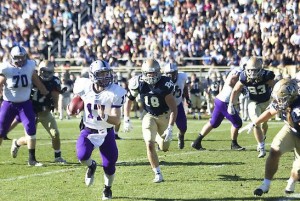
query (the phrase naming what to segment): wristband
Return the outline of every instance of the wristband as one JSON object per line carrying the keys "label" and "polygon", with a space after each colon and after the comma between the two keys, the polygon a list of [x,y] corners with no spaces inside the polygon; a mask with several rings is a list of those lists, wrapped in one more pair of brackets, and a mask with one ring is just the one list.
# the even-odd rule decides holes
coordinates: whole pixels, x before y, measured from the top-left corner
{"label": "wristband", "polygon": [[172,130],[173,129],[173,125],[168,125],[168,129]]}
{"label": "wristband", "polygon": [[108,118],[108,114],[105,114],[103,118],[101,117],[100,117],[102,121],[107,122]]}

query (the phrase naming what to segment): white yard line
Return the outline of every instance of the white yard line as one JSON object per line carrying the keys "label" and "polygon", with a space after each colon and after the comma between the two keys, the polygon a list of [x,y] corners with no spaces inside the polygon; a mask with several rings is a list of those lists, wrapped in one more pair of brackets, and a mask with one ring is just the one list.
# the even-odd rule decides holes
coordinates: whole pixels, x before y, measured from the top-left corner
{"label": "white yard line", "polygon": [[79,170],[81,168],[73,168],[71,169],[67,169],[51,171],[42,173],[34,174],[25,175],[14,177],[4,179],[0,179],[0,182],[3,182],[12,181],[26,179],[34,177],[42,176],[51,175],[58,173],[70,172],[71,171]]}

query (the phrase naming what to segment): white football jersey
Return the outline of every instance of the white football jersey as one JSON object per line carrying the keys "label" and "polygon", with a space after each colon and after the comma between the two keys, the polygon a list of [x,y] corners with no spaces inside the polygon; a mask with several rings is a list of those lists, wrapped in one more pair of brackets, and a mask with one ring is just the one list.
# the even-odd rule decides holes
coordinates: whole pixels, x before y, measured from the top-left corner
{"label": "white football jersey", "polygon": [[4,75],[6,79],[6,83],[3,88],[3,99],[7,101],[15,102],[17,103],[26,101],[30,99],[31,90],[32,86],[32,76],[35,70],[36,64],[34,60],[27,60],[26,64],[22,67],[16,67],[14,66],[8,62],[3,63],[0,68],[0,74]]}
{"label": "white football jersey", "polygon": [[232,88],[230,85],[231,80],[234,75],[239,76],[239,75],[242,71],[240,70],[242,69],[236,68],[234,69],[230,72],[226,78],[225,83],[224,81],[224,85],[221,91],[217,96],[218,99],[224,102],[225,102],[229,103],[230,97],[233,90],[233,86]]}
{"label": "white football jersey", "polygon": [[177,105],[178,105],[182,102],[183,98],[182,97],[184,88],[187,78],[188,78],[186,73],[180,72],[178,72],[178,75],[177,80],[174,84],[174,94],[173,92],[175,99]]}
{"label": "white football jersey", "polygon": [[74,94],[78,94],[84,102],[84,106],[83,119],[85,126],[90,128],[99,130],[107,128],[110,128],[114,125],[102,121],[97,112],[97,105],[105,106],[105,113],[110,115],[112,107],[121,107],[125,101],[126,90],[120,86],[116,84],[112,84],[103,91],[99,93],[95,93],[93,89],[93,84],[90,79],[86,78],[78,78],[75,82],[73,90]]}

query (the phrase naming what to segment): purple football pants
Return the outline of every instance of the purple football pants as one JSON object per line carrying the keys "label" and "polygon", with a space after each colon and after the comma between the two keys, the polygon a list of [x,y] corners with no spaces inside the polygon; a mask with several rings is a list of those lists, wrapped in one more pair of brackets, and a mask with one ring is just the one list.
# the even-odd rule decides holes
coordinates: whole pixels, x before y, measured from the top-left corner
{"label": "purple football pants", "polygon": [[35,135],[36,133],[35,115],[32,104],[31,100],[29,100],[24,102],[18,103],[14,103],[7,101],[3,101],[1,105],[0,114],[0,137],[6,137],[11,124],[16,116],[18,116],[23,125],[25,130],[28,135]]}
{"label": "purple football pants", "polygon": [[224,117],[230,121],[235,128],[241,128],[242,126],[242,120],[239,115],[237,111],[236,111],[234,115],[230,115],[227,111],[228,103],[220,101],[219,99],[215,98],[214,103],[214,108],[210,122],[213,128],[218,128],[222,121],[223,121]]}
{"label": "purple football pants", "polygon": [[178,111],[176,122],[176,124],[179,130],[183,133],[185,133],[187,129],[187,120],[183,105],[181,102],[177,107]]}
{"label": "purple football pants", "polygon": [[[107,135],[102,145],[99,147],[100,153],[102,160],[102,165],[105,173],[109,175],[111,175],[115,173],[116,169],[116,164],[118,157],[118,150],[117,145],[115,139],[115,135],[114,130],[114,128],[107,129]],[[91,142],[87,137],[90,134],[95,133],[95,130],[94,133],[91,129],[87,128],[85,128],[81,131],[80,135],[77,140],[76,146],[77,154],[77,158],[80,160],[88,160],[91,156],[94,149],[94,145]]]}

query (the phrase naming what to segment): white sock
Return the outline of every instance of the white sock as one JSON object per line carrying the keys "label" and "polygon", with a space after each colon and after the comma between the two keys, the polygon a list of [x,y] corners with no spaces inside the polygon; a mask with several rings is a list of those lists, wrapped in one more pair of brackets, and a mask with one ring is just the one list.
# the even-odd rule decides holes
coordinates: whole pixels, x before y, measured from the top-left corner
{"label": "white sock", "polygon": [[258,144],[259,148],[265,148],[265,144],[266,143],[262,142]]}
{"label": "white sock", "polygon": [[105,186],[112,186],[112,184],[114,180],[115,174],[112,175],[104,174],[104,182]]}
{"label": "white sock", "polygon": [[80,163],[86,165],[87,166],[91,166],[92,165],[92,161],[93,161],[90,157],[90,159],[84,161],[80,161]]}
{"label": "white sock", "polygon": [[288,183],[295,183],[297,181],[295,180],[294,179],[290,177],[288,181]]}
{"label": "white sock", "polygon": [[157,173],[161,173],[160,167],[159,166],[155,168],[153,168],[154,173],[156,174]]}
{"label": "white sock", "polygon": [[268,179],[264,179],[263,182],[265,185],[270,186],[271,182],[272,181]]}

